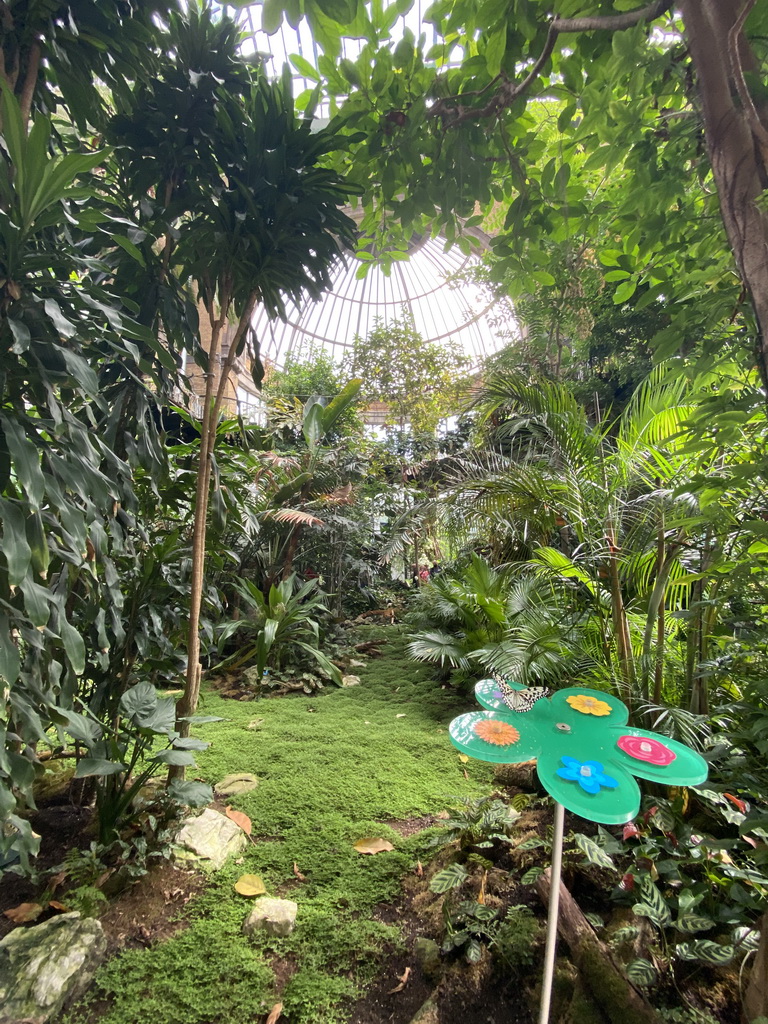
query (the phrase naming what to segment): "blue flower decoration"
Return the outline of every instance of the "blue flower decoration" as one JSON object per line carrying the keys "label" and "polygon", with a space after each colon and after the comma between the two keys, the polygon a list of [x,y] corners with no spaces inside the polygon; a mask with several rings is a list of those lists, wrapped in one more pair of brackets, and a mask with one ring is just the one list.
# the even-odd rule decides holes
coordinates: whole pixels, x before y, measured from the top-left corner
{"label": "blue flower decoration", "polygon": [[561,761],[564,766],[558,769],[556,774],[565,780],[577,782],[582,789],[590,794],[598,794],[601,788],[613,789],[618,788],[619,784],[617,780],[605,774],[603,766],[599,761],[586,761],[582,762],[572,757],[562,756]]}

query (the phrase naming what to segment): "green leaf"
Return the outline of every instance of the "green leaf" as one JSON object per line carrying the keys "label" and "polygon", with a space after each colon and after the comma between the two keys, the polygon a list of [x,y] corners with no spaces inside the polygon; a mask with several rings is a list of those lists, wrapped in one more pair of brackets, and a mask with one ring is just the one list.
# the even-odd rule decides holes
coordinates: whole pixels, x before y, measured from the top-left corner
{"label": "green leaf", "polygon": [[173,748],[180,750],[196,750],[201,751],[210,748],[210,743],[202,740],[190,737],[179,737],[173,741]]}
{"label": "green leaf", "polygon": [[465,882],[468,877],[467,869],[462,864],[454,863],[445,869],[435,874],[430,883],[430,891],[437,893],[443,893],[459,887]]}
{"label": "green leaf", "polygon": [[545,869],[540,866],[534,866],[526,871],[520,879],[521,884],[528,885],[532,884],[544,873]]}
{"label": "green leaf", "polygon": [[59,615],[58,631],[63,643],[65,652],[75,674],[79,675],[84,672],[86,660],[86,653],[84,639],[80,632],[72,626],[64,616],[62,611]]}
{"label": "green leaf", "polygon": [[316,68],[305,58],[297,53],[289,57],[291,62],[300,75],[313,81],[320,82],[320,75]]}
{"label": "green leaf", "polygon": [[507,33],[507,28],[506,24],[502,23],[501,27],[489,36],[485,53],[486,66],[489,76],[494,77],[499,74],[501,68],[501,64],[506,51]]}
{"label": "green leaf", "polygon": [[714,926],[715,922],[709,918],[703,915],[698,915],[692,912],[685,912],[679,916],[675,926],[678,930],[684,933],[692,933],[709,929]]}
{"label": "green leaf", "polygon": [[202,782],[173,779],[168,786],[167,791],[169,797],[180,804],[191,807],[205,806],[214,800],[212,787]]}
{"label": "green leaf", "polygon": [[62,710],[58,713],[64,717],[63,727],[68,734],[78,741],[90,747],[100,739],[104,729],[99,722],[83,714],[79,715],[67,710]]}
{"label": "green leaf", "polygon": [[612,860],[598,844],[588,837],[582,834],[575,834],[574,839],[575,843],[586,857],[589,863],[601,868],[605,868],[611,870],[616,870]]}
{"label": "green leaf", "polygon": [[635,293],[637,286],[637,280],[631,279],[620,284],[617,288],[614,294],[613,299],[614,304],[620,305],[628,301]]}
{"label": "green leaf", "polygon": [[661,893],[648,875],[643,875],[640,884],[640,889],[644,900],[644,904],[638,904],[633,907],[633,911],[640,916],[647,916],[661,927],[665,926],[671,923],[672,918],[670,910]]}
{"label": "green leaf", "polygon": [[731,962],[735,955],[734,947],[729,944],[721,944],[705,939],[701,939],[676,945],[676,955],[684,960],[702,962],[717,965],[723,965]]}
{"label": "green leaf", "polygon": [[189,752],[181,750],[167,749],[158,752],[149,757],[148,760],[175,766],[195,766],[194,756]]}
{"label": "green leaf", "polygon": [[631,982],[639,987],[645,988],[655,984],[658,978],[658,973],[654,965],[644,958],[639,958],[630,962],[625,969],[626,976]]}
{"label": "green leaf", "polygon": [[78,762],[74,777],[81,778],[94,776],[103,777],[118,774],[127,770],[128,766],[122,763],[99,758],[83,758]]}
{"label": "green leaf", "polygon": [[0,517],[2,521],[3,532],[2,537],[2,552],[5,557],[8,573],[8,582],[12,585],[18,585],[25,579],[31,563],[31,550],[27,541],[24,517],[20,507],[14,503],[0,499]]}

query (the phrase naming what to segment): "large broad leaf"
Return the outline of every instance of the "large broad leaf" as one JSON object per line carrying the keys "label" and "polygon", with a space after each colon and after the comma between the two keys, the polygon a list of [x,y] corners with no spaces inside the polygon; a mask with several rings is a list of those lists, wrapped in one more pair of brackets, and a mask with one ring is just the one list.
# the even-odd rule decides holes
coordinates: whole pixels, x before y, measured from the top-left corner
{"label": "large broad leaf", "polygon": [[120,699],[120,711],[126,717],[138,721],[145,719],[153,713],[157,705],[158,697],[154,686],[146,681],[135,685],[126,691]]}
{"label": "large broad leaf", "polygon": [[78,763],[74,776],[76,778],[81,778],[93,776],[103,777],[120,773],[127,770],[128,765],[121,763],[98,758],[83,758]]}
{"label": "large broad leaf", "polygon": [[322,411],[321,418],[323,434],[327,435],[339,419],[355,402],[359,395],[362,385],[362,379],[352,379],[342,389]]}
{"label": "large broad leaf", "polygon": [[84,743],[88,748],[101,738],[103,729],[100,723],[85,715],[79,715],[67,710],[63,710],[57,713],[63,718],[63,727],[68,734],[78,741]]}
{"label": "large broad leaf", "polygon": [[168,796],[173,800],[185,806],[194,807],[204,806],[213,801],[213,792],[211,786],[202,782],[173,779],[167,787]]}
{"label": "large broad leaf", "polygon": [[168,749],[159,752],[148,758],[148,760],[176,766],[195,766],[194,757],[190,752],[179,750]]}
{"label": "large broad leaf", "polygon": [[639,987],[649,987],[655,983],[658,977],[658,973],[654,965],[644,958],[639,958],[630,962],[626,968],[626,973],[627,977],[631,982]]}
{"label": "large broad leaf", "polygon": [[303,434],[306,442],[311,451],[315,449],[324,435],[323,418],[323,406],[317,401],[311,403],[307,403],[308,408],[305,407],[305,412],[302,425]]}
{"label": "large broad leaf", "polygon": [[179,750],[196,750],[200,751],[208,749],[211,743],[191,737],[183,738],[180,737],[173,740],[173,748]]}

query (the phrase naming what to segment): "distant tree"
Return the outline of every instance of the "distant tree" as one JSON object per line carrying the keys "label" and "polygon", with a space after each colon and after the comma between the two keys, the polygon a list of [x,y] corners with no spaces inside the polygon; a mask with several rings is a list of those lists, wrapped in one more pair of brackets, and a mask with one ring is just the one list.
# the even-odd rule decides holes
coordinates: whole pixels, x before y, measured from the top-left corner
{"label": "distant tree", "polygon": [[449,341],[440,344],[426,341],[416,329],[412,316],[404,309],[401,319],[394,319],[385,324],[381,318],[375,318],[373,328],[365,339],[356,335],[349,364],[350,375],[363,379],[363,397],[369,401],[381,401],[388,405],[387,423],[402,430],[409,424],[412,434],[433,433],[441,419],[457,411],[461,394],[467,380],[468,361],[457,343]]}

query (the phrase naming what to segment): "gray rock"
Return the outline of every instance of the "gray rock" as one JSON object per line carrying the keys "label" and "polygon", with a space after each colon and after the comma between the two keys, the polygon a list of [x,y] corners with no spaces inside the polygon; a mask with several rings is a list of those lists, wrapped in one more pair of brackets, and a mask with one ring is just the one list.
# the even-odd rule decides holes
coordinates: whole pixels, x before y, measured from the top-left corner
{"label": "gray rock", "polygon": [[255,775],[246,772],[242,772],[228,775],[214,786],[214,790],[215,796],[220,798],[241,795],[257,788],[259,781]]}
{"label": "gray rock", "polygon": [[100,921],[82,918],[77,911],[54,917],[43,923],[32,927],[17,927],[0,942],[0,1024],[45,1024],[67,1004],[85,992],[106,950],[107,944]]}
{"label": "gray rock", "polygon": [[243,925],[243,931],[248,934],[260,929],[265,930],[270,934],[276,936],[288,936],[294,929],[298,906],[294,901],[267,897],[261,897],[255,901],[253,908]]}
{"label": "gray rock", "polygon": [[186,819],[176,836],[174,854],[177,860],[190,861],[217,869],[222,867],[229,856],[240,853],[247,844],[246,835],[236,823],[223,814],[207,807],[199,816]]}
{"label": "gray rock", "polygon": [[443,972],[443,963],[441,959],[439,946],[434,940],[424,937],[418,937],[414,945],[414,954],[425,976],[433,982],[438,982]]}

